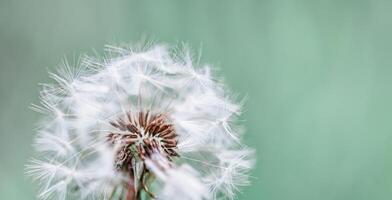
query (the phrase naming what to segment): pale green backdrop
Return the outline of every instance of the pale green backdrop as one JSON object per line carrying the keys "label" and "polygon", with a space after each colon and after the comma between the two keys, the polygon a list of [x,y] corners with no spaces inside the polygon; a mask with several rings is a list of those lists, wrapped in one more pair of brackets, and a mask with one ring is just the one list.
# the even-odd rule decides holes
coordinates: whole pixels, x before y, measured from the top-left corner
{"label": "pale green backdrop", "polygon": [[220,68],[219,74],[224,75],[231,89],[249,97],[244,109],[243,119],[248,131],[244,139],[247,144],[257,149],[257,167],[252,172],[252,186],[243,189],[238,199],[296,200],[392,200],[392,1],[339,0],[319,1],[244,1],[161,1],[69,0],[65,1],[45,0],[0,0],[0,200],[24,200],[34,199],[35,187],[24,175],[24,163],[33,154],[31,145],[34,134],[33,127],[39,115],[28,109],[29,104],[37,101],[38,83],[48,81],[47,69],[54,69],[64,56],[72,59],[81,53],[99,51],[108,43],[136,42],[145,35],[160,41],[172,43],[185,41],[197,49],[202,48],[203,52],[202,62],[209,62]]}

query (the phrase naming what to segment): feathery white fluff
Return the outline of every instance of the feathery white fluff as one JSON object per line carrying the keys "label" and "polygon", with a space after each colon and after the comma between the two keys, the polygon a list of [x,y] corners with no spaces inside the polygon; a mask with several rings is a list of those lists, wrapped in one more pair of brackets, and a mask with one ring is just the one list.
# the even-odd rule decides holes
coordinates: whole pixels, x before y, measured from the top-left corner
{"label": "feathery white fluff", "polygon": [[[249,185],[248,172],[253,165],[253,152],[242,145],[240,140],[242,129],[237,123],[237,119],[241,113],[241,106],[230,98],[230,94],[225,91],[224,84],[213,77],[210,66],[195,66],[187,49],[179,51],[164,45],[157,45],[139,49],[108,47],[108,55],[104,58],[85,57],[78,67],[70,67],[66,61],[57,73],[49,73],[55,84],[44,84],[40,94],[41,102],[32,109],[45,115],[39,125],[38,135],[34,146],[39,154],[27,167],[27,171],[40,185],[39,199],[68,199],[73,197],[80,199],[113,199],[125,195],[124,182],[129,182],[129,177],[115,168],[115,162],[117,149],[106,142],[108,133],[115,130],[109,123],[130,110],[136,111],[147,110],[168,115],[175,128],[178,139],[177,150],[179,156],[169,160],[158,152],[145,160],[136,160],[133,167],[136,176],[140,176],[143,165],[159,180],[152,183],[151,191],[160,199],[183,199],[195,200],[224,198],[233,199],[239,186]],[[155,184],[162,184],[158,188]]]}

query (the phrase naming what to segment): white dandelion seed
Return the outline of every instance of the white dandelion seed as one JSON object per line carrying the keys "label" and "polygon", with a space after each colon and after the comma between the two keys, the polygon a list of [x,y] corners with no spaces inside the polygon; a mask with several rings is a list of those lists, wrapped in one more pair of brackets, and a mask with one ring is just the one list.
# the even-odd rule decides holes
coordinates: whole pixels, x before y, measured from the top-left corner
{"label": "white dandelion seed", "polygon": [[237,119],[241,113],[241,106],[232,100],[227,93],[222,82],[214,78],[210,66],[195,66],[188,50],[176,51],[164,45],[157,45],[142,49],[132,49],[109,46],[108,56],[104,59],[85,57],[79,66],[71,67],[66,61],[57,73],[49,74],[55,80],[55,84],[44,84],[40,95],[41,105],[32,105],[33,110],[42,113],[44,117],[39,126],[37,139],[34,146],[39,154],[27,166],[27,171],[39,184],[41,189],[38,198],[43,199],[118,199],[135,200],[147,198],[169,200],[234,199],[239,186],[249,185],[248,172],[253,165],[253,152],[240,143],[242,128],[237,123]]}

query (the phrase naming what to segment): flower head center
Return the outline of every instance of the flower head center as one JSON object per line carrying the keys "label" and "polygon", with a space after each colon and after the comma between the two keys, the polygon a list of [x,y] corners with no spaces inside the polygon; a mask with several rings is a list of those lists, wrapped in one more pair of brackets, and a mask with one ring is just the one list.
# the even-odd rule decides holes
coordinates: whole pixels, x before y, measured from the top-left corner
{"label": "flower head center", "polygon": [[107,137],[108,141],[113,144],[118,145],[119,149],[115,161],[116,168],[127,170],[131,167],[133,162],[139,161],[143,161],[154,153],[159,153],[166,156],[170,161],[172,157],[179,155],[176,153],[177,143],[177,135],[174,128],[174,125],[170,123],[167,115],[161,113],[153,114],[149,111],[142,111],[136,113],[128,112],[126,113],[126,117],[120,117],[115,121],[109,123],[119,131],[110,132]]}

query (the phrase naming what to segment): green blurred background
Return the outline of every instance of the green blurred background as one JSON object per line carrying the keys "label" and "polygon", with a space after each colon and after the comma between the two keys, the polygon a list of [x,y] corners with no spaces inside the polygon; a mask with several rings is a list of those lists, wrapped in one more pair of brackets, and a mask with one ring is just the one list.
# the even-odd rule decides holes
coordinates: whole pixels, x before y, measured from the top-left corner
{"label": "green blurred background", "polygon": [[243,115],[248,131],[244,139],[247,144],[257,149],[257,166],[252,173],[252,185],[243,189],[238,199],[295,200],[359,200],[392,199],[392,36],[392,1],[346,1],[342,0],[328,1],[184,1],[157,1],[73,0],[63,1],[45,0],[0,0],[0,199],[21,200],[35,199],[35,187],[24,175],[24,163],[33,154],[31,144],[35,134],[33,129],[39,115],[28,109],[29,104],[38,101],[39,82],[48,82],[47,70],[54,69],[64,56],[72,59],[82,53],[93,53],[92,49],[102,50],[105,44],[136,42],[146,35],[164,42],[173,43],[185,41],[196,49],[203,48],[202,62],[208,62],[220,68],[219,74],[224,76],[233,90],[249,97]]}

